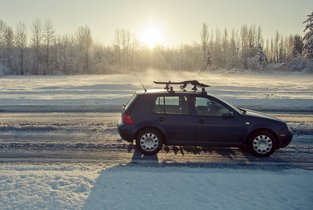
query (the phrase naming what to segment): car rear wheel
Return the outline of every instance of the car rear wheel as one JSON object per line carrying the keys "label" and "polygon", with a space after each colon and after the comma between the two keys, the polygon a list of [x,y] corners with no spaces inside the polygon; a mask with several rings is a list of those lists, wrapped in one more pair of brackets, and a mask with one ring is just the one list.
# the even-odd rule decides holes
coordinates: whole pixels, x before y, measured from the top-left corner
{"label": "car rear wheel", "polygon": [[249,149],[253,155],[260,157],[267,157],[271,155],[275,150],[276,139],[274,135],[267,131],[257,131],[251,135],[249,139],[248,144]]}
{"label": "car rear wheel", "polygon": [[140,131],[136,139],[136,145],[139,151],[144,154],[147,155],[153,155],[158,153],[158,152],[161,148],[163,143],[163,139],[161,133],[154,129],[145,129],[141,131]]}

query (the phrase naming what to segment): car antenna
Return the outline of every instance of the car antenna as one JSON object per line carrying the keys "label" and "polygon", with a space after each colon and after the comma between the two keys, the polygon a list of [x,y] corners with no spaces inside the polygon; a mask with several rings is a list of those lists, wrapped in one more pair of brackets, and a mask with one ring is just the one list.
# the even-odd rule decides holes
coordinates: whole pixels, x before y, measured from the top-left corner
{"label": "car antenna", "polygon": [[140,80],[135,73],[135,76],[143,88],[146,93],[147,91],[147,90],[144,86]]}

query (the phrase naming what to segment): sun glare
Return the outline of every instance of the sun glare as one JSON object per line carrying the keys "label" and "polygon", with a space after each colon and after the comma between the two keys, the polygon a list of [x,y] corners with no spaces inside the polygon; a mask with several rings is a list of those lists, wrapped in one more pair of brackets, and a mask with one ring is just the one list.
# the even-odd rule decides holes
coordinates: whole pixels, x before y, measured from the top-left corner
{"label": "sun glare", "polygon": [[158,28],[154,26],[149,26],[149,27],[145,29],[141,35],[141,41],[150,48],[153,48],[157,46],[158,45],[164,44],[164,39],[162,31]]}

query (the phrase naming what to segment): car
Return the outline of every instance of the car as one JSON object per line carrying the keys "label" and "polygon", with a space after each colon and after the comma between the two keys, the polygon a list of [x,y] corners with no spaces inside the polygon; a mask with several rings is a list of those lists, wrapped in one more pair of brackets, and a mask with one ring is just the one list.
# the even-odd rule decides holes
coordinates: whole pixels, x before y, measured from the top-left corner
{"label": "car", "polygon": [[[196,146],[246,147],[254,155],[260,157],[268,157],[276,150],[290,144],[293,136],[286,123],[276,118],[254,111],[235,107],[227,102],[207,93],[205,89],[208,86],[197,81],[186,81],[177,83],[167,82],[154,82],[158,84],[164,84],[167,86],[162,90],[156,89],[139,91],[134,94],[123,108],[118,124],[118,131],[122,139],[131,142],[136,141],[136,145],[139,151],[146,155],[153,155],[157,154],[163,145]],[[184,88],[189,84],[193,85],[192,91],[188,91]],[[173,85],[181,84],[181,89],[174,90]],[[200,87],[201,91],[196,90]]]}

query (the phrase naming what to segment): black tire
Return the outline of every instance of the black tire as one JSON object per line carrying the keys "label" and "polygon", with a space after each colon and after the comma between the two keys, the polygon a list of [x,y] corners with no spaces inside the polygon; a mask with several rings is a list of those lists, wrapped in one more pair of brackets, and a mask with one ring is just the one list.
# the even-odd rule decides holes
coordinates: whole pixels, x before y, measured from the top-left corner
{"label": "black tire", "polygon": [[276,146],[276,142],[277,142],[276,138],[273,134],[268,131],[264,130],[265,131],[257,131],[252,134],[249,138],[247,142],[247,146],[249,150],[254,156],[261,157],[267,157],[271,155],[275,150]]}
{"label": "black tire", "polygon": [[163,138],[160,132],[155,129],[149,128],[145,129],[144,129],[139,132],[136,138],[136,145],[138,149],[142,154],[149,155],[153,155],[157,154],[162,147],[163,143]]}

